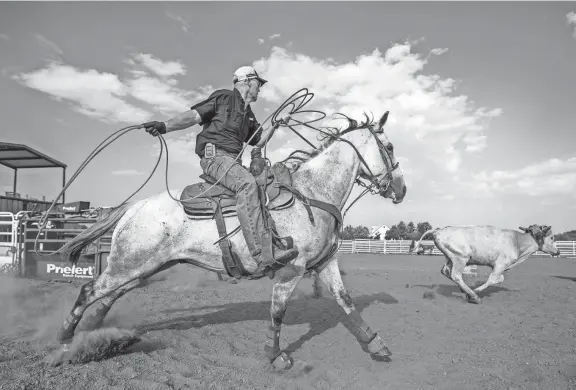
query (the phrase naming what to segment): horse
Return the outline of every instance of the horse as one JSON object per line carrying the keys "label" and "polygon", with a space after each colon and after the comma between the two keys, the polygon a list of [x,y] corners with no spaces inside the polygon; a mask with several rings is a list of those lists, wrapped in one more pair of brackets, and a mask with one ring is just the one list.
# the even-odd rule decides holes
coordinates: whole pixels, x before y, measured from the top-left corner
{"label": "horse", "polygon": [[[371,181],[372,194],[377,194],[398,204],[404,199],[407,190],[403,175],[394,155],[394,149],[383,129],[388,113],[387,111],[377,123],[365,114],[366,120],[360,123],[346,116],[349,122],[347,129],[324,128],[332,130],[317,149],[294,151],[284,162],[290,169],[293,185],[301,194],[289,208],[271,211],[279,235],[293,237],[300,255],[274,273],[270,311],[271,319],[264,348],[265,354],[273,366],[281,370],[291,368],[294,360],[279,348],[281,327],[290,297],[305,273],[315,272],[350,319],[359,334],[359,340],[372,356],[386,360],[391,354],[383,339],[369,327],[359,314],[342,280],[336,255],[339,238],[339,222],[333,214],[321,208],[310,208],[310,199],[316,199],[331,205],[340,212],[344,207],[356,182],[361,179]],[[213,242],[220,237],[212,220],[190,220],[181,203],[176,201],[170,194],[180,195],[179,191],[166,191],[139,201],[120,205],[70,241],[60,249],[62,260],[74,263],[78,257],[81,249],[113,228],[111,245],[107,267],[101,275],[80,287],[78,298],[56,336],[64,352],[72,342],[75,330],[87,308],[99,300],[101,305],[87,319],[92,327],[99,327],[115,301],[153,275],[179,263],[191,264],[217,273],[224,273],[225,267],[220,250]],[[230,239],[231,245],[246,270],[253,272],[258,267],[248,251],[243,235],[233,235]],[[239,225],[238,219],[234,216],[226,219]]]}

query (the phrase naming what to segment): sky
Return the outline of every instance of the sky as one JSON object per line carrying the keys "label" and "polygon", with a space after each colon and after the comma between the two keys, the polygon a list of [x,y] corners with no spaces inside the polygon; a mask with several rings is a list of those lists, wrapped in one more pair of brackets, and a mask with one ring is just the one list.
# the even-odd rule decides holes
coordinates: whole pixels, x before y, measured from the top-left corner
{"label": "sky", "polygon": [[[305,87],[316,95],[306,108],[327,112],[330,125],[337,111],[361,120],[363,111],[378,117],[390,110],[386,133],[394,148],[409,189],[403,203],[396,205],[380,197],[367,195],[348,212],[345,223],[365,226],[427,221],[434,226],[487,224],[510,229],[537,223],[551,225],[556,233],[576,228],[576,109],[576,4],[568,2],[363,2],[242,2],[128,2],[52,3],[1,2],[0,7],[0,141],[26,144],[66,164],[68,179],[102,140],[121,128],[151,120],[167,120],[183,112],[218,88],[231,88],[234,69],[251,64],[268,81],[252,108],[261,122],[295,91]],[[93,159],[66,191],[66,201],[90,201],[92,206],[112,206],[121,203],[145,181],[158,159],[159,141],[140,129],[123,136]],[[175,190],[200,180],[199,158],[193,152],[199,126],[165,135],[169,147],[168,184]],[[18,193],[52,200],[61,190],[60,169],[20,170]],[[276,162],[294,149],[308,147],[294,133],[282,129],[269,144],[269,157]],[[166,189],[164,161],[149,182],[133,199],[148,197]],[[12,170],[0,166],[0,192],[12,190]],[[317,145],[314,133],[297,128]]]}

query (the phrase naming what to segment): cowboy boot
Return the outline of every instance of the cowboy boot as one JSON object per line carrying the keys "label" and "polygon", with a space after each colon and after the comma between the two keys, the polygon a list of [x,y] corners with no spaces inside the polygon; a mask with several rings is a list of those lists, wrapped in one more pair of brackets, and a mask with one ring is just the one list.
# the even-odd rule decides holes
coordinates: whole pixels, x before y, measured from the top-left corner
{"label": "cowboy boot", "polygon": [[[266,268],[271,267],[275,269],[281,268],[300,254],[296,246],[289,248],[282,248],[273,244],[271,234],[269,231],[262,234],[262,251],[255,259],[259,265],[255,273],[263,272]],[[290,237],[290,241],[292,241]]]}

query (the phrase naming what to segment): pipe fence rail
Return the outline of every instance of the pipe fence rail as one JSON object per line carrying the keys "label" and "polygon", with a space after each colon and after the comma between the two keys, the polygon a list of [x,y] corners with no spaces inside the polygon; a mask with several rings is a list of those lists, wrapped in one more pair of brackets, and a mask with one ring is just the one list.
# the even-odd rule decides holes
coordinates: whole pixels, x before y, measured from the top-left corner
{"label": "pipe fence rail", "polygon": [[[363,253],[386,254],[410,254],[411,240],[380,240],[358,239],[356,240],[344,240],[340,241],[339,253]],[[576,241],[557,241],[556,245],[563,257],[576,257]],[[423,240],[420,246],[425,248],[424,254],[438,255],[442,255],[432,240]],[[538,251],[532,256],[550,256],[548,254]],[[433,248],[431,251],[426,248]]]}

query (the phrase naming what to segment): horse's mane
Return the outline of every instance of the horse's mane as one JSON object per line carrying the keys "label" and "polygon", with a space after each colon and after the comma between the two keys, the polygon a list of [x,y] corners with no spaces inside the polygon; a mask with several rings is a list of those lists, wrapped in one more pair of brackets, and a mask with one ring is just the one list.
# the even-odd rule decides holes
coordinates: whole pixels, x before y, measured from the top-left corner
{"label": "horse's mane", "polygon": [[325,134],[321,134],[320,140],[324,142],[317,149],[297,150],[293,151],[287,158],[280,162],[287,165],[291,173],[297,172],[301,165],[317,156],[325,150],[344,134],[357,130],[367,128],[375,124],[374,119],[370,119],[364,111],[364,114],[366,120],[359,123],[345,115],[337,112],[336,115],[341,115],[349,121],[348,127],[342,130],[334,127],[321,127]]}

